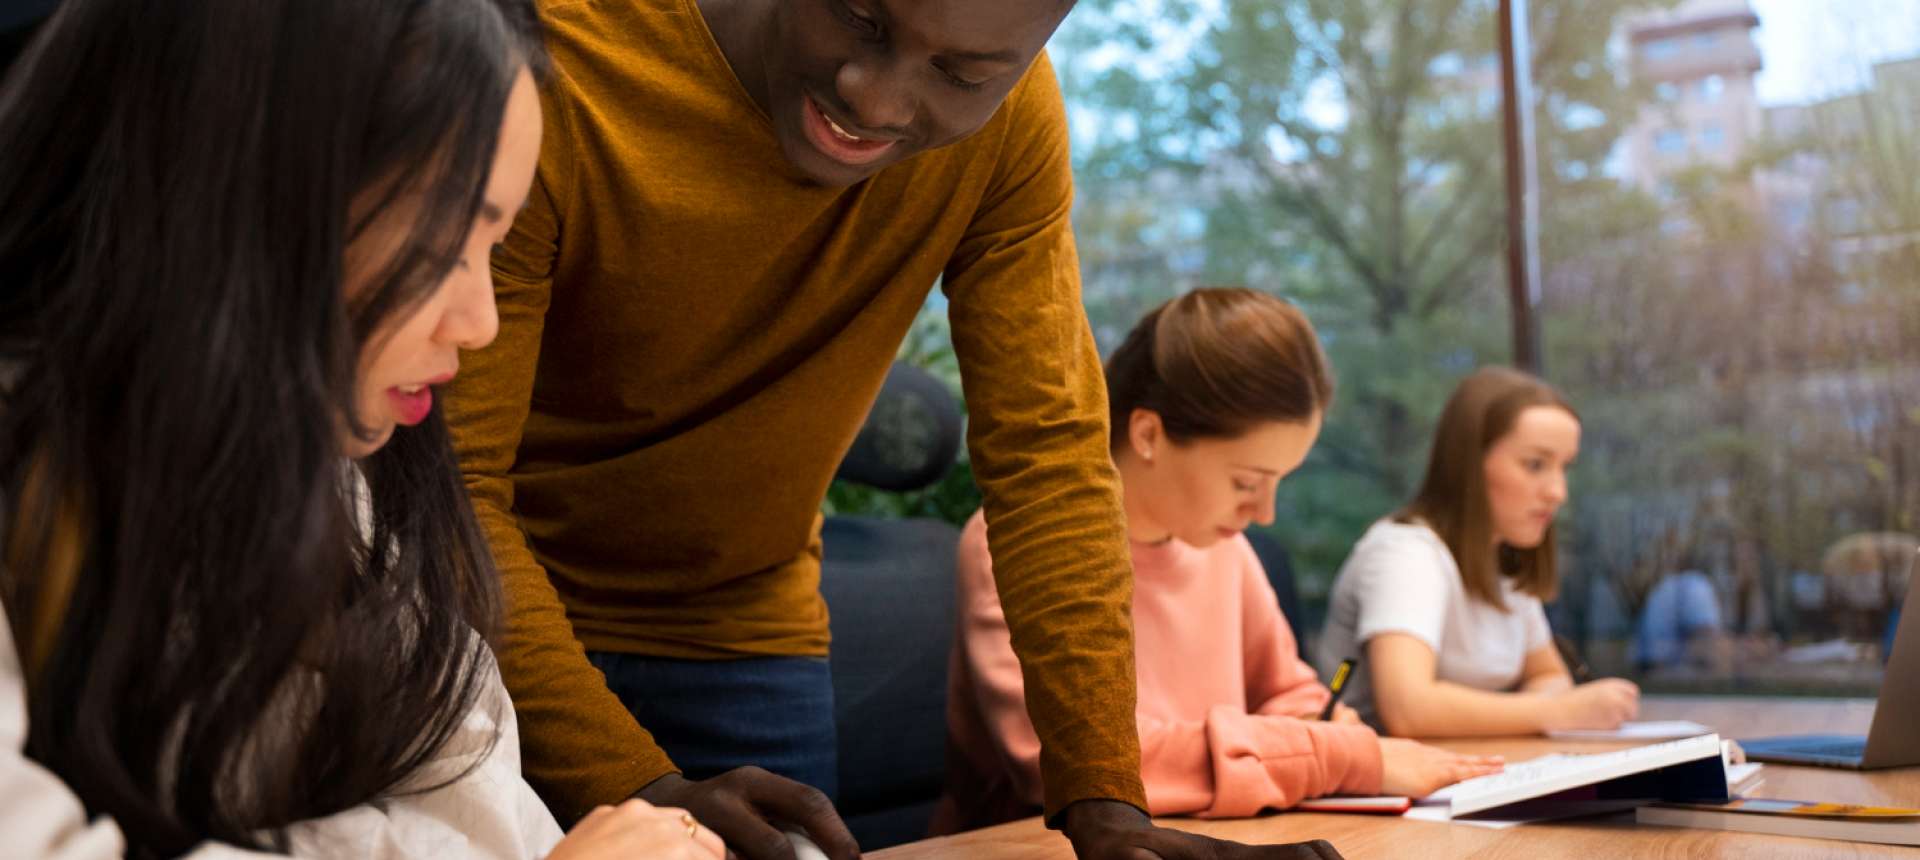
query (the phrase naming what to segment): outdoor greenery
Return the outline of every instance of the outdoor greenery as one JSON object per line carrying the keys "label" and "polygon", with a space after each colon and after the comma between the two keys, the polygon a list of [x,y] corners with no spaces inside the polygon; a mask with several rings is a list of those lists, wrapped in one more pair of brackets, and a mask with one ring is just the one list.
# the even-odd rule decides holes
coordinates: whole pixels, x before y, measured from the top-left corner
{"label": "outdoor greenery", "polygon": [[[1911,82],[1820,106],[1798,134],[1778,134],[1732,167],[1693,168],[1657,194],[1611,176],[1618,142],[1654,94],[1630,75],[1608,42],[1626,18],[1675,0],[1531,0],[1531,32],[1541,190],[1546,372],[1583,413],[1583,451],[1562,539],[1569,572],[1555,620],[1578,640],[1618,640],[1654,581],[1687,561],[1708,564],[1730,589],[1739,631],[1788,638],[1819,625],[1790,611],[1794,576],[1817,573],[1824,549],[1851,531],[1920,531],[1920,175],[1905,168],[1920,147],[1920,89]],[[1337,402],[1314,454],[1281,488],[1275,533],[1294,554],[1303,595],[1316,607],[1350,547],[1369,524],[1406,501],[1424,468],[1433,421],[1455,381],[1478,366],[1511,360],[1494,0],[1082,0],[1051,47],[1074,120],[1078,235],[1087,311],[1103,349],[1111,349],[1145,310],[1198,284],[1244,284],[1293,299],[1314,319],[1339,375]],[[902,497],[838,485],[829,501],[833,510],[963,519],[979,502],[962,463],[936,488]],[[1755,200],[1771,176],[1807,176],[1811,160],[1827,189],[1803,223],[1784,224]],[[904,357],[957,381],[937,302],[902,351]]]}

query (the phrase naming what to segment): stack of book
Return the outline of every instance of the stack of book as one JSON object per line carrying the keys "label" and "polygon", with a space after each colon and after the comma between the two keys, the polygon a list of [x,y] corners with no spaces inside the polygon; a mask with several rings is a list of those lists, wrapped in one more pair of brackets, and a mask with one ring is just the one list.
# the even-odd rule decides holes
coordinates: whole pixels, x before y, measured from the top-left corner
{"label": "stack of book", "polygon": [[1533,821],[1633,810],[1639,823],[1902,845],[1920,845],[1920,810],[1739,797],[1761,783],[1760,764],[1729,765],[1720,738],[1714,733],[1611,752],[1585,755],[1556,754],[1510,765],[1501,773],[1462,782],[1415,803],[1405,798],[1326,798],[1301,804],[1301,810],[1405,814],[1410,818],[1503,828]]}
{"label": "stack of book", "polygon": [[1920,846],[1920,809],[1873,807],[1801,801],[1741,798],[1718,804],[1662,803],[1638,808],[1635,815],[1638,823],[1910,846]]}

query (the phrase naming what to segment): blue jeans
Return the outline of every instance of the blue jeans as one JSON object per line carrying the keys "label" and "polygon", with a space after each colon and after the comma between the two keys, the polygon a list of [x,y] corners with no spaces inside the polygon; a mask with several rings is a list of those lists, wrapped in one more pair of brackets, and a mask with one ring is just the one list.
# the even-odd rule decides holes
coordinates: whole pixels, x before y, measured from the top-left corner
{"label": "blue jeans", "polygon": [[778,657],[731,660],[680,660],[610,652],[590,652],[587,657],[604,674],[610,688],[690,779],[704,779],[741,766],[752,765],[815,787],[834,799],[837,795],[837,739],[829,662],[826,658]]}

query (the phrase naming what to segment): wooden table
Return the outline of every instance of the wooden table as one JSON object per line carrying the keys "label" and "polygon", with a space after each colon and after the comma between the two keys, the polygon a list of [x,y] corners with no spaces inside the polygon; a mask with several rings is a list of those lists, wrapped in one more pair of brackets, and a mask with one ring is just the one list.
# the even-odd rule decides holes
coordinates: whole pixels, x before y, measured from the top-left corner
{"label": "wooden table", "polygon": [[[1303,813],[1285,813],[1243,820],[1162,819],[1163,825],[1241,842],[1266,843],[1327,839],[1348,858],[1513,858],[1517,860],[1564,857],[1597,860],[1616,857],[1727,858],[1920,857],[1920,849],[1738,833],[1635,825],[1631,813],[1569,821],[1528,824],[1505,830],[1373,816]],[[1872,700],[1650,697],[1642,702],[1641,720],[1691,719],[1716,728],[1727,738],[1800,733],[1866,733],[1874,709]],[[1920,807],[1920,767],[1868,773],[1768,764],[1754,796],[1912,807]],[[865,855],[876,860],[1073,860],[1068,841],[1035,818],[959,835],[927,840]],[[1438,743],[1463,752],[1498,753],[1514,762],[1553,752],[1597,752],[1631,745],[1559,742],[1537,737]]]}

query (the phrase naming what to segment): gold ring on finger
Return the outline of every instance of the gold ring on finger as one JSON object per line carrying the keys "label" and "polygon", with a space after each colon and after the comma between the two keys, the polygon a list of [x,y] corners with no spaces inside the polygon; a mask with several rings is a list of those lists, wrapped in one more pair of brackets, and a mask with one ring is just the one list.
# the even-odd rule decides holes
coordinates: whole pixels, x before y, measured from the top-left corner
{"label": "gold ring on finger", "polygon": [[687,834],[690,839],[697,839],[699,829],[699,825],[695,818],[689,813],[683,812],[680,818],[687,828]]}

